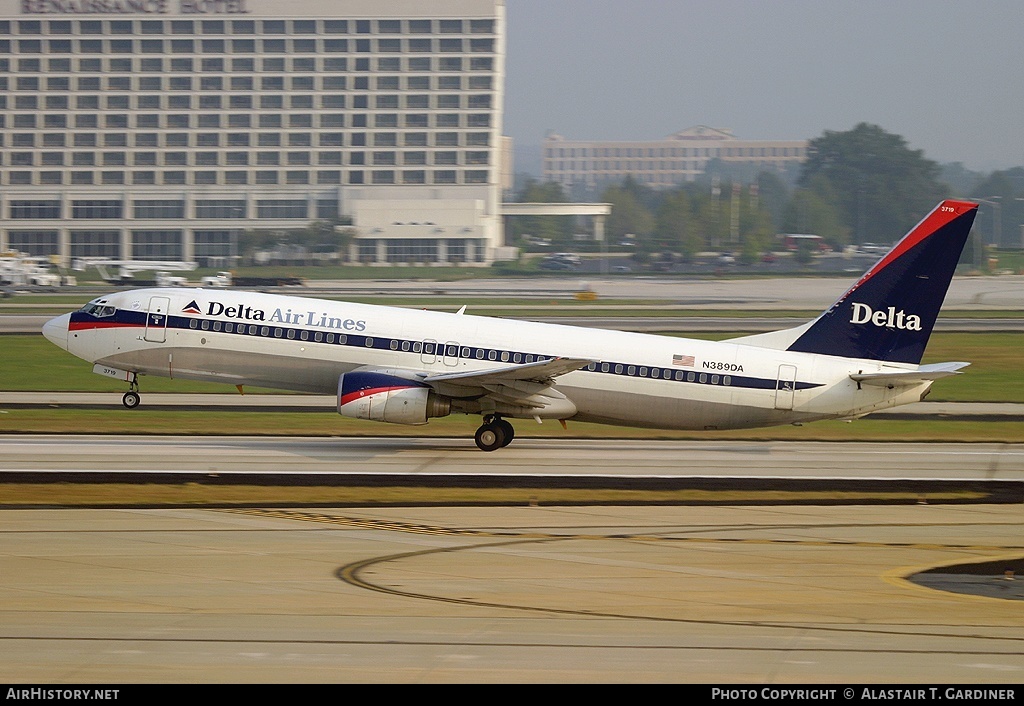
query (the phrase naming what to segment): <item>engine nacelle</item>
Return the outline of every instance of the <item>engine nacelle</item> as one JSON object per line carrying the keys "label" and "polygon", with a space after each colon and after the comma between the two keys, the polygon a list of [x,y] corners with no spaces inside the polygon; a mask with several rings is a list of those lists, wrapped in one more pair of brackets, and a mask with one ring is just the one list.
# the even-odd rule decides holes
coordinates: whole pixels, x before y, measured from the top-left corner
{"label": "engine nacelle", "polygon": [[401,424],[418,425],[427,423],[428,418],[445,416],[451,413],[450,399],[438,395],[427,385],[417,380],[386,373],[363,371],[342,374],[339,378],[337,407],[339,414],[348,417]]}

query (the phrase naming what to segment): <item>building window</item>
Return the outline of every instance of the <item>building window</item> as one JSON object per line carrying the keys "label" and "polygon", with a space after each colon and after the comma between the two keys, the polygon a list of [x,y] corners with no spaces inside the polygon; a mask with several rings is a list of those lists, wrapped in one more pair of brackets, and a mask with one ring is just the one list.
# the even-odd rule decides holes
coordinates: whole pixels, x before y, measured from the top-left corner
{"label": "building window", "polygon": [[237,252],[238,230],[196,230],[193,235],[194,245],[194,254],[199,263],[208,266],[217,266],[209,260],[214,260],[223,265],[223,259],[235,256]]}
{"label": "building window", "polygon": [[152,260],[178,260],[182,259],[183,241],[181,230],[133,230],[131,234],[132,248],[132,255],[135,259]]}
{"label": "building window", "polygon": [[434,239],[390,239],[385,241],[387,245],[387,261],[392,262],[437,262],[438,241]]}
{"label": "building window", "polygon": [[447,241],[447,258],[449,262],[466,262],[466,244],[464,240],[459,240],[451,239]]}
{"label": "building window", "polygon": [[30,200],[22,201],[11,201],[9,205],[9,218],[13,220],[30,219],[57,219],[61,218],[61,202],[58,200]]}
{"label": "building window", "polygon": [[133,203],[133,217],[137,219],[181,219],[185,217],[185,202],[181,200],[135,200]]}
{"label": "building window", "polygon": [[13,230],[8,232],[8,240],[10,248],[27,254],[34,257],[48,256],[58,254],[59,250],[58,243],[59,234],[55,231]]}
{"label": "building window", "polygon": [[199,219],[244,219],[246,216],[246,203],[244,199],[236,200],[200,200],[196,201],[195,210],[195,216]]}
{"label": "building window", "polygon": [[123,218],[123,203],[119,200],[105,200],[87,201],[72,201],[72,219],[119,219]]}
{"label": "building window", "polygon": [[264,219],[301,219],[308,218],[308,209],[309,205],[306,200],[289,200],[257,200],[257,218]]}
{"label": "building window", "polygon": [[71,230],[70,235],[71,257],[76,258],[94,257],[119,258],[120,254],[121,240],[120,232],[116,230]]}

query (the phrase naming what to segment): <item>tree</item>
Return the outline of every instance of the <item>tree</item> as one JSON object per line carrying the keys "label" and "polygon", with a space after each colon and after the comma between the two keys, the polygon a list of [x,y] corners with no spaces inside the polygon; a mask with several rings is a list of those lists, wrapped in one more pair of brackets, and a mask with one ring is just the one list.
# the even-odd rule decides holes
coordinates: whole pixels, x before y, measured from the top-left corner
{"label": "tree", "polygon": [[820,176],[813,188],[799,189],[795,192],[786,209],[784,217],[784,232],[819,235],[834,247],[847,244],[850,230],[842,223],[842,218],[826,179]]}
{"label": "tree", "polygon": [[614,242],[629,234],[634,234],[642,241],[649,239],[654,230],[655,220],[651,212],[640,200],[635,189],[630,189],[627,183],[622,186],[614,186],[606,188],[601,197],[602,202],[611,203],[611,211],[606,222],[606,233]]}
{"label": "tree", "polygon": [[949,188],[940,181],[941,170],[938,164],[923,157],[922,151],[909,149],[903,137],[888,133],[876,125],[861,123],[848,132],[827,131],[809,144],[807,161],[803,165],[799,184],[808,188],[816,177],[826,177],[836,194],[841,210],[843,224],[852,229],[855,242],[889,242],[903,234],[948,194]]}
{"label": "tree", "polygon": [[783,214],[790,197],[790,190],[785,181],[774,172],[762,171],[758,175],[756,184],[758,188],[757,195],[758,208],[765,210],[771,215],[774,231],[782,232]]}
{"label": "tree", "polygon": [[701,243],[696,231],[690,204],[690,200],[684,190],[674,190],[664,195],[657,211],[653,245],[655,249],[680,252],[687,261],[692,258],[700,248]]}
{"label": "tree", "polygon": [[762,203],[758,190],[752,192],[749,186],[743,198],[740,216],[741,262],[748,265],[756,262],[763,253],[771,249],[775,239],[776,230],[771,213]]}
{"label": "tree", "polygon": [[[564,216],[519,216],[506,219],[506,243],[515,243],[526,235],[549,239],[555,243],[571,240],[573,229],[572,219]],[[516,199],[519,203],[565,203],[567,199],[561,186],[555,182],[539,182],[533,179],[526,179]]]}

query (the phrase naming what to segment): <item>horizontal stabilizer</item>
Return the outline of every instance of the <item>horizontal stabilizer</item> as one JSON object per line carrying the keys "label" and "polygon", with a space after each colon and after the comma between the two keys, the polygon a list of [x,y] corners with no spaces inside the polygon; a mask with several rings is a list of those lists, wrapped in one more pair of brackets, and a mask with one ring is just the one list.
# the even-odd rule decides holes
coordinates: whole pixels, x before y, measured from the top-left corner
{"label": "horizontal stabilizer", "polygon": [[897,386],[907,386],[935,380],[959,374],[961,369],[970,364],[965,362],[947,362],[920,366],[917,370],[906,370],[887,372],[859,373],[850,375],[851,379],[862,384],[886,387]]}

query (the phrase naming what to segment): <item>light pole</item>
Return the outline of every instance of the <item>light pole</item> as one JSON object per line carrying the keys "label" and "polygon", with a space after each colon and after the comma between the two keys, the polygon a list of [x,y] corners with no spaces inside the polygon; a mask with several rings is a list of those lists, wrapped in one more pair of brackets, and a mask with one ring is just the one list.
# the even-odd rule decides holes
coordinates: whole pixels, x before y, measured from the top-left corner
{"label": "light pole", "polygon": [[1000,199],[1003,197],[998,195],[994,195],[983,198],[973,198],[972,200],[987,204],[993,207],[995,211],[994,226],[994,244],[997,248],[1001,243],[1002,230],[1001,221],[1001,208],[1002,204],[994,199]]}
{"label": "light pole", "polygon": [[[1024,225],[1021,225],[1020,232],[1020,248],[1023,253],[1024,251]],[[1024,198],[1020,197],[1015,197],[1013,201],[1024,201]]]}

